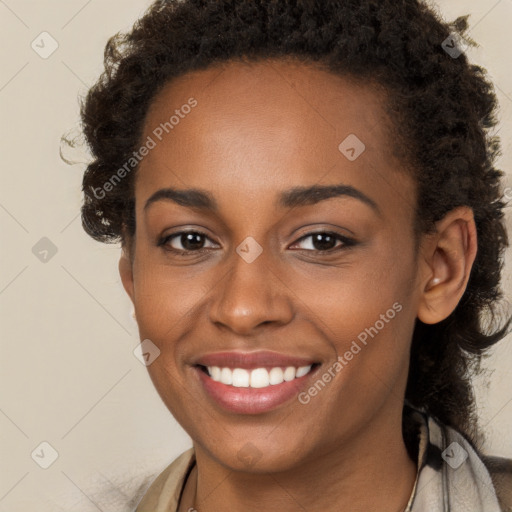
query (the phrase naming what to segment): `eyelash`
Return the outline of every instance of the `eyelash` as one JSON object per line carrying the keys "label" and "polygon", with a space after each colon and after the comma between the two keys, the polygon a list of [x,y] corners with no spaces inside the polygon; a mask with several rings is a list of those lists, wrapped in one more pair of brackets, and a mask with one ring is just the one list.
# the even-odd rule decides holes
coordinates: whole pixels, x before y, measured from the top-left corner
{"label": "eyelash", "polygon": [[[328,255],[356,245],[356,241],[352,239],[331,231],[317,231],[308,233],[299,238],[293,245],[294,245],[301,241],[318,234],[321,234],[333,236],[337,241],[341,241],[342,245],[329,249],[325,250],[298,249],[309,253],[326,254]],[[180,237],[185,234],[196,234],[201,235],[208,239],[210,238],[203,232],[194,230],[182,231],[171,234],[161,238],[156,245],[159,247],[163,247],[165,251],[171,252],[176,254],[185,256],[193,254],[201,254],[209,251],[210,248],[201,248],[197,250],[183,250],[165,247],[172,239]]]}

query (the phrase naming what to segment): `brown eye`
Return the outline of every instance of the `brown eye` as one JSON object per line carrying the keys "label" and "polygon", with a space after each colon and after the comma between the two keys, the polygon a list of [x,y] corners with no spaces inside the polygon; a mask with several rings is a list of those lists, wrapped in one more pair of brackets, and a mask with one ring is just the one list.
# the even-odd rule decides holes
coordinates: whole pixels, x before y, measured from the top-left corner
{"label": "brown eye", "polygon": [[330,250],[336,246],[337,239],[332,235],[328,233],[317,233],[312,236],[312,243],[313,247],[317,250]]}
{"label": "brown eye", "polygon": [[355,241],[353,240],[333,232],[317,232],[306,235],[298,240],[295,245],[302,244],[300,248],[309,251],[325,252],[343,248],[355,245]]}
{"label": "brown eye", "polygon": [[197,233],[184,233],[180,235],[178,239],[182,246],[184,250],[194,250],[202,248],[205,241],[205,236],[201,234]]}
{"label": "brown eye", "polygon": [[211,242],[209,238],[203,233],[195,231],[182,231],[184,232],[175,233],[167,236],[160,241],[158,245],[166,247],[169,250],[179,252],[196,252],[202,249],[215,246],[212,242],[210,246],[204,246],[207,241]]}

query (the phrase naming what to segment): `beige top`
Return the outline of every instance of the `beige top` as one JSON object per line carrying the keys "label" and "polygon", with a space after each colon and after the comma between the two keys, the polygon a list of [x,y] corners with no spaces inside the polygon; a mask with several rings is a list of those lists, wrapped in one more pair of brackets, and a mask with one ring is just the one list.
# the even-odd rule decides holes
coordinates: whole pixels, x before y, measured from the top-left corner
{"label": "beige top", "polygon": [[[415,411],[418,428],[418,470],[416,480],[407,506],[404,512],[446,512],[500,512],[512,510],[511,495],[512,462],[508,459],[488,458],[480,456],[466,439],[450,427],[444,427],[423,413]],[[195,453],[192,447],[174,460],[153,482],[140,502],[135,512],[177,512],[187,477],[195,464]]]}
{"label": "beige top", "polygon": [[186,478],[195,464],[195,453],[193,448],[192,448],[183,453],[170,464],[155,480],[151,485],[139,504],[135,512],[175,512],[178,510],[179,500],[186,482]]}

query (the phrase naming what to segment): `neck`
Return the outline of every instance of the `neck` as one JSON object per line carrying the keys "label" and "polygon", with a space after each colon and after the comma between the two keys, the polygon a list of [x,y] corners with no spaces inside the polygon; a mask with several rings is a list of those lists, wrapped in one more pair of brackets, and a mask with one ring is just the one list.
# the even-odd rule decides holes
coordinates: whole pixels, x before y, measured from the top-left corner
{"label": "neck", "polygon": [[404,510],[410,498],[416,477],[416,463],[409,458],[402,437],[400,425],[384,429],[380,435],[376,435],[376,429],[370,425],[355,437],[335,448],[331,447],[325,453],[318,450],[300,464],[287,471],[270,473],[253,473],[230,470],[221,464],[202,448],[195,445],[197,463],[187,481],[179,511],[183,512],[195,509],[202,512],[212,512],[222,510],[232,510],[282,512],[305,510],[312,512],[332,510],[334,502],[337,510],[355,512],[378,510],[382,512]]}

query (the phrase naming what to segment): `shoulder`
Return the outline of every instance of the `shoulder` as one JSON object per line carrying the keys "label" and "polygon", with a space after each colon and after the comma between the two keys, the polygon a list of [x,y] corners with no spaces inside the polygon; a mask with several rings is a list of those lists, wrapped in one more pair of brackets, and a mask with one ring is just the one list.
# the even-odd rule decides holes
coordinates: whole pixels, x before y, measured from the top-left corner
{"label": "shoulder", "polygon": [[489,472],[497,495],[501,506],[504,512],[512,512],[512,459],[493,456],[488,456],[482,455],[481,458]]}
{"label": "shoulder", "polygon": [[[483,450],[463,434],[454,430],[450,427],[445,427],[445,431],[448,439],[454,440],[460,442],[468,452],[472,449],[474,457],[472,464],[472,470],[478,477],[475,481],[475,485],[479,485],[486,482],[482,471],[488,472],[487,483],[484,487],[493,488],[495,494],[495,498],[499,505],[501,512],[512,512],[512,459],[496,456],[486,455]],[[478,471],[478,464],[480,464],[482,470]]]}
{"label": "shoulder", "polygon": [[195,463],[195,453],[193,448],[191,448],[180,455],[159,474],[147,490],[135,511],[136,512],[166,512],[176,510],[183,487],[187,476]]}
{"label": "shoulder", "polygon": [[[445,427],[445,431],[447,438],[453,441],[458,441],[464,448],[468,452],[472,451],[474,456],[471,462],[472,470],[478,477],[473,483],[478,486],[484,484],[483,488],[494,489],[495,498],[499,505],[501,512],[512,512],[512,459],[502,457],[487,455],[480,446],[478,446],[463,434],[454,430],[450,427]],[[486,479],[484,476],[484,470],[488,475]],[[479,465],[481,469],[478,469]]]}
{"label": "shoulder", "polygon": [[[419,479],[423,477],[423,489],[411,510],[431,510],[430,502],[427,507],[423,502],[428,499],[438,501],[438,509],[445,510],[447,502],[450,510],[481,510],[497,512],[512,512],[512,460],[505,458],[486,455],[480,444],[475,442],[463,433],[441,422],[431,415],[422,410],[409,410],[407,416],[410,433],[416,431],[415,442],[419,445],[418,456]],[[413,418],[417,425],[417,429],[413,428]],[[410,435],[411,440],[415,436]]]}

